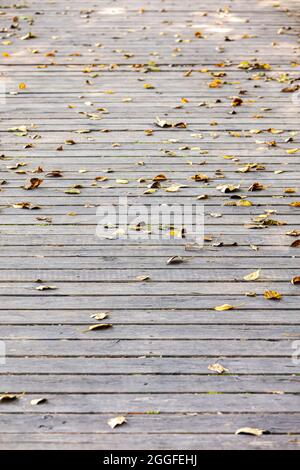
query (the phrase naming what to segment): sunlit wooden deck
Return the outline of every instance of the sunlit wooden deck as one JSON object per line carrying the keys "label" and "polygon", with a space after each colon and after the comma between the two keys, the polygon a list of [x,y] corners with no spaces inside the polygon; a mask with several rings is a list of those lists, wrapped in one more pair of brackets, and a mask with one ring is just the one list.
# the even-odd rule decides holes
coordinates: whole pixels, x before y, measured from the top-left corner
{"label": "sunlit wooden deck", "polygon": [[[6,343],[6,362],[0,365],[0,449],[297,449],[300,443],[299,350],[300,331],[299,284],[300,210],[300,168],[299,113],[300,106],[299,1],[233,1],[125,0],[50,1],[27,0],[15,6],[1,6],[0,125],[0,225],[1,244],[0,255],[0,340]],[[192,203],[205,205],[205,246],[200,250],[186,238],[168,241],[96,238],[96,206],[117,204],[119,196],[127,196],[130,204]],[[234,433],[245,426],[269,432],[260,436]],[[123,415],[127,422],[112,429],[107,420]],[[167,178],[149,192],[156,176],[163,174]],[[173,255],[185,258],[181,264],[166,264]],[[97,323],[112,325],[102,329],[86,330]],[[191,179],[196,174],[202,174],[202,182]],[[216,363],[224,367],[223,373],[216,372]],[[174,126],[164,127],[156,117]],[[45,398],[44,402],[31,404],[36,398]],[[91,315],[107,312],[98,320]],[[252,281],[243,279],[253,272]],[[23,189],[28,183],[36,189]],[[218,311],[215,307],[229,305]]]}

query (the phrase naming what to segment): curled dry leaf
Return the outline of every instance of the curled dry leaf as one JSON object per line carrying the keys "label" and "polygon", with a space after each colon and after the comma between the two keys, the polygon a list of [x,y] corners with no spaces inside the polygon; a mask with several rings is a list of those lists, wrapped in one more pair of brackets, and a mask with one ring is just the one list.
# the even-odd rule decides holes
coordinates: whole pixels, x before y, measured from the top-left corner
{"label": "curled dry leaf", "polygon": [[79,194],[81,193],[80,189],[76,188],[72,187],[74,188],[70,188],[64,191],[65,194]]}
{"label": "curled dry leaf", "polygon": [[168,259],[166,264],[168,265],[171,264],[179,264],[183,262],[184,262],[184,258],[183,258],[180,256],[174,256]]}
{"label": "curled dry leaf", "polygon": [[161,128],[186,128],[187,126],[187,124],[186,123],[181,121],[177,122],[171,122],[164,120],[163,120],[158,117],[156,117],[155,122],[156,125]]}
{"label": "curled dry leaf", "polygon": [[229,304],[224,304],[220,306],[216,306],[215,309],[217,311],[225,311],[234,309],[235,307]]}
{"label": "curled dry leaf", "polygon": [[296,240],[290,245],[290,246],[294,248],[299,248],[300,246],[300,239]]}
{"label": "curled dry leaf", "polygon": [[47,290],[53,290],[57,289],[57,287],[53,285],[42,285],[37,287],[36,286],[36,290],[42,291]]}
{"label": "curled dry leaf", "polygon": [[113,429],[117,426],[119,426],[127,422],[125,417],[123,416],[117,416],[119,417],[112,418],[107,421],[108,425]]}
{"label": "curled dry leaf", "polygon": [[163,181],[167,180],[167,177],[163,174],[160,174],[156,175],[153,179],[153,181]]}
{"label": "curled dry leaf", "polygon": [[100,312],[90,315],[90,317],[96,320],[100,320],[99,321],[104,319],[108,317],[110,312],[106,311],[107,312]]}
{"label": "curled dry leaf", "polygon": [[101,329],[107,329],[112,327],[114,325],[110,324],[106,324],[102,323],[103,324],[99,323],[101,324],[97,324],[91,325],[89,326],[88,329],[82,331],[85,332]]}
{"label": "curled dry leaf", "polygon": [[249,281],[253,281],[257,280],[260,276],[260,270],[253,272],[245,276],[244,275],[244,280]]}
{"label": "curled dry leaf", "polygon": [[208,370],[215,372],[217,372],[219,374],[228,373],[229,371],[228,369],[224,367],[221,364],[217,363],[213,363],[215,364],[211,364],[208,366]]}
{"label": "curled dry leaf", "polygon": [[13,208],[18,209],[27,209],[29,210],[40,209],[40,207],[29,202],[19,202],[21,203],[16,203],[12,205]]}
{"label": "curled dry leaf", "polygon": [[135,279],[135,280],[140,281],[145,281],[150,279],[150,276],[146,275],[139,275],[141,276],[137,276]]}
{"label": "curled dry leaf", "polygon": [[107,179],[107,176],[102,175],[100,176],[96,176],[95,179],[96,181],[100,181],[104,182],[102,181],[107,181],[108,177]]}
{"label": "curled dry leaf", "polygon": [[59,170],[53,170],[45,175],[47,176],[45,177],[62,177],[63,175],[61,171]]}
{"label": "curled dry leaf", "polygon": [[48,401],[47,398],[43,397],[40,398],[32,399],[30,402],[31,405],[34,406],[45,403]]}
{"label": "curled dry leaf", "polygon": [[199,173],[194,175],[190,178],[193,180],[197,182],[208,182],[210,178],[205,174],[201,173]]}
{"label": "curled dry leaf", "polygon": [[25,185],[24,184],[23,189],[28,190],[33,190],[37,188],[42,184],[43,180],[38,178],[31,178],[29,182]]}
{"label": "curled dry leaf", "polygon": [[226,184],[222,185],[219,185],[215,188],[218,190],[219,190],[223,193],[228,193],[238,191],[240,188],[240,184],[236,185]]}
{"label": "curled dry leaf", "polygon": [[8,402],[13,401],[19,398],[18,397],[18,396],[14,394],[3,394],[1,395],[0,396],[0,402]]}
{"label": "curled dry leaf", "polygon": [[258,436],[258,437],[264,434],[268,433],[268,431],[256,428],[255,428],[246,427],[238,429],[235,433],[236,435],[241,434],[245,434],[249,435]]}
{"label": "curled dry leaf", "polygon": [[295,276],[291,281],[291,282],[293,285],[297,285],[300,284],[300,276]]}
{"label": "curled dry leaf", "polygon": [[248,191],[257,191],[266,189],[266,187],[262,184],[258,182],[256,182],[252,184],[248,189]]}

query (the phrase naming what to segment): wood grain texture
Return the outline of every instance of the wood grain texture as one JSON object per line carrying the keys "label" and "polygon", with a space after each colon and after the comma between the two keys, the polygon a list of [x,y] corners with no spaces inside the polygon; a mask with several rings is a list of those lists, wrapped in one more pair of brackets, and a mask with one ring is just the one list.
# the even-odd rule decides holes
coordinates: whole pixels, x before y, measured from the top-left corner
{"label": "wood grain texture", "polygon": [[[25,5],[1,5],[0,82],[0,341],[7,355],[0,358],[0,393],[17,393],[16,401],[0,402],[1,424],[0,449],[298,449],[300,444],[299,352],[300,326],[299,248],[290,246],[300,238],[300,103],[298,41],[300,17],[296,2],[263,0],[215,0],[211,1],[147,0],[86,1],[62,2],[28,0]],[[190,211],[204,204],[205,242],[198,248],[188,233],[175,239],[173,223],[154,222],[147,226],[148,237],[138,238],[132,219],[129,239],[96,236],[97,208],[117,207],[120,197],[127,197],[129,206],[160,207],[163,214],[168,212],[166,204],[182,204]],[[271,434],[258,437],[234,434],[241,426],[265,429]],[[112,431],[106,421],[124,413],[128,422]],[[32,177],[44,180],[34,191],[22,188]],[[160,173],[166,177],[152,194],[146,192]],[[266,300],[266,290],[281,294],[281,300]],[[226,370],[219,375],[208,367],[219,362]],[[173,255],[184,258],[181,264],[167,264]],[[46,397],[46,402],[33,407],[31,399]],[[90,325],[108,323],[108,328],[88,330]],[[258,278],[248,282],[244,277],[259,270]],[[192,176],[203,173],[208,181],[193,181]],[[167,127],[157,127],[157,117],[168,122]],[[230,310],[214,310],[225,303]],[[102,321],[92,316],[106,312]],[[263,186],[254,192],[253,183]]]}

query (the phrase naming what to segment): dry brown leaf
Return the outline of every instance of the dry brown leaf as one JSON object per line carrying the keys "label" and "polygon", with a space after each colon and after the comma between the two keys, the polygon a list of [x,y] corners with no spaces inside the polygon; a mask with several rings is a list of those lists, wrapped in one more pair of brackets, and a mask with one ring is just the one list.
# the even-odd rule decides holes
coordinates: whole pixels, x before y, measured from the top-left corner
{"label": "dry brown leaf", "polygon": [[19,202],[21,203],[16,203],[12,205],[13,208],[18,209],[30,209],[28,210],[40,209],[40,207],[32,204],[33,203],[27,202]]}
{"label": "dry brown leaf", "polygon": [[258,182],[256,182],[252,184],[248,189],[248,191],[257,191],[266,189],[264,185]]}
{"label": "dry brown leaf", "polygon": [[219,190],[223,193],[228,193],[238,191],[240,188],[240,184],[236,185],[225,184],[223,185],[219,185],[215,188],[218,190]]}
{"label": "dry brown leaf", "polygon": [[210,178],[206,175],[202,173],[199,173],[194,175],[190,178],[193,180],[197,182],[208,182]]}
{"label": "dry brown leaf", "polygon": [[37,188],[42,184],[43,180],[38,178],[31,178],[29,182],[24,186],[23,185],[23,189],[29,190],[33,190]]}
{"label": "dry brown leaf", "polygon": [[174,256],[168,259],[166,264],[168,265],[171,264],[179,264],[183,262],[184,262],[184,258],[183,258],[180,256]]}
{"label": "dry brown leaf", "polygon": [[53,285],[42,285],[37,287],[36,286],[36,290],[42,291],[47,290],[53,290],[57,289],[57,287]]}
{"label": "dry brown leaf", "polygon": [[153,179],[153,181],[163,181],[167,180],[167,177],[163,174],[160,174],[156,175]]}
{"label": "dry brown leaf", "polygon": [[18,397],[18,396],[14,394],[3,394],[1,395],[0,396],[0,402],[6,402],[13,401],[19,398]]}
{"label": "dry brown leaf", "polygon": [[53,170],[45,175],[47,176],[45,177],[63,177],[63,175],[61,171],[62,170]]}
{"label": "dry brown leaf", "polygon": [[292,284],[295,285],[300,284],[300,276],[295,276],[291,281]]}

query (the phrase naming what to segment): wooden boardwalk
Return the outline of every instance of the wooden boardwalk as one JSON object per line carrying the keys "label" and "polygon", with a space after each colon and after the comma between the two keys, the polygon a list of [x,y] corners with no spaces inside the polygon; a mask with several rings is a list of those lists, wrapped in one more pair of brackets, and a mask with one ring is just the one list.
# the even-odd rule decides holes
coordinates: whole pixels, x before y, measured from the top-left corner
{"label": "wooden boardwalk", "polygon": [[[0,196],[1,208],[0,347],[6,346],[6,362],[0,365],[0,449],[139,449],[297,449],[300,443],[299,351],[300,329],[300,250],[300,163],[299,112],[300,106],[299,1],[232,1],[126,0],[49,1],[28,0],[1,6],[0,125]],[[205,248],[191,247],[189,237],[173,240],[96,238],[96,207],[118,203],[119,196],[127,196],[130,204],[205,204]],[[270,432],[259,437],[234,433],[245,426]],[[112,429],[107,420],[123,415],[127,422]],[[185,258],[181,264],[166,264],[173,255]],[[110,324],[107,328],[88,330],[92,324]],[[107,317],[98,320],[91,315],[108,311]],[[167,177],[158,184],[153,181],[161,173]],[[269,290],[280,299],[265,299]],[[215,371],[217,363],[224,367],[223,374]],[[227,303],[229,309],[214,310]],[[34,405],[36,398],[47,399]]]}

